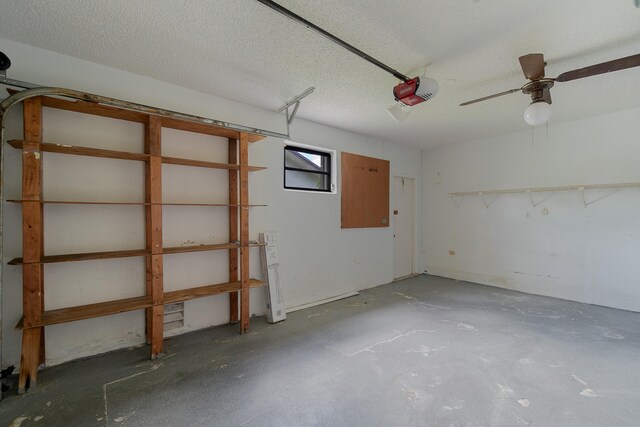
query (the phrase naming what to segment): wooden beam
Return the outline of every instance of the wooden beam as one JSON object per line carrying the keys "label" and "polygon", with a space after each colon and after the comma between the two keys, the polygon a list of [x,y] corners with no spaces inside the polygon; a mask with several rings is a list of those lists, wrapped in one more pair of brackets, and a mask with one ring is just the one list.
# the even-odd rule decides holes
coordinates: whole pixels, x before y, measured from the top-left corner
{"label": "wooden beam", "polygon": [[[26,326],[33,326],[41,323],[44,306],[43,271],[41,260],[44,245],[43,238],[43,207],[41,203],[42,197],[42,154],[41,150],[42,132],[42,105],[41,98],[32,98],[24,101],[23,106],[24,143],[22,148],[23,152],[22,161],[22,180],[23,218],[22,224],[23,242],[23,260],[31,264],[23,266],[23,310],[24,322]],[[18,387],[20,392],[24,392],[28,386],[32,387],[36,386],[38,366],[45,362],[44,345],[44,332],[43,327],[33,331],[23,334],[21,361]]]}
{"label": "wooden beam", "polygon": [[[210,135],[233,139],[238,139],[240,133],[236,130],[226,128],[207,124],[172,118],[164,117],[162,119],[162,127]],[[257,134],[248,134],[247,132],[248,142],[256,142],[265,138],[265,136]]]}
{"label": "wooden beam", "polygon": [[[77,100],[73,101],[64,99],[49,97],[40,97],[42,106],[46,107],[104,117],[146,124],[150,115],[145,113],[118,108],[87,101]],[[167,117],[162,117],[162,127],[170,128],[192,132],[206,134],[228,138],[238,138],[239,131],[218,126]],[[248,141],[251,143],[259,141],[267,137],[259,134],[248,134]],[[12,89],[6,89],[11,95],[19,91]]]}
{"label": "wooden beam", "polygon": [[250,306],[249,301],[249,232],[249,211],[246,206],[249,202],[248,179],[248,135],[241,132],[239,142],[239,162],[240,166],[239,181],[240,213],[240,272],[241,282],[240,305],[240,333],[247,333],[249,329]]}
{"label": "wooden beam", "polygon": [[149,117],[147,114],[118,108],[80,100],[73,101],[49,97],[42,97],[42,105],[45,107],[82,113],[92,115],[105,117],[134,122],[142,123],[146,123]]}
{"label": "wooden beam", "polygon": [[[239,240],[238,233],[238,210],[237,206],[229,206],[229,241],[232,242]],[[229,205],[238,205],[238,169],[229,171]],[[238,280],[238,248],[229,249],[229,282],[235,282]],[[229,293],[230,324],[236,324],[239,320],[239,311],[238,290]],[[238,164],[238,139],[228,138],[228,164]]]}
{"label": "wooden beam", "polygon": [[161,145],[161,119],[156,116],[149,116],[148,121],[145,126],[145,152],[149,157],[149,161],[145,166],[145,202],[150,204],[145,207],[146,229],[146,248],[151,254],[146,256],[146,294],[151,298],[153,306],[147,309],[146,313],[147,335],[147,340],[151,345],[151,358],[155,359],[162,353],[163,345],[163,257],[162,234],[162,168]]}

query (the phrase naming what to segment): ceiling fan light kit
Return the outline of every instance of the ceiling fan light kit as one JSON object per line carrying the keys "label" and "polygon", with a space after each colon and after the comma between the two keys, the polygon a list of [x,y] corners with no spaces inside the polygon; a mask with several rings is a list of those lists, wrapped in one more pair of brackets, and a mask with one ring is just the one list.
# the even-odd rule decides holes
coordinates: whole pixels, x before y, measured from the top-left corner
{"label": "ceiling fan light kit", "polygon": [[551,106],[543,100],[539,100],[531,103],[526,109],[524,113],[524,118],[525,122],[531,126],[538,126],[543,124],[547,122],[550,118],[552,114]]}

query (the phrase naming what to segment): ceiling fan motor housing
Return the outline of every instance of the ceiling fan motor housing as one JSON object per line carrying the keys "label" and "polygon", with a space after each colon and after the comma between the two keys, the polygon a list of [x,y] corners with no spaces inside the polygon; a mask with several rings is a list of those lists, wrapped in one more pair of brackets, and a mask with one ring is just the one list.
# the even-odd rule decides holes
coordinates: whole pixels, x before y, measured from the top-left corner
{"label": "ceiling fan motor housing", "polygon": [[424,78],[422,81],[418,76],[413,78],[394,87],[393,91],[396,101],[399,101],[408,106],[413,106],[428,100],[437,94],[439,87],[438,83],[434,79],[428,78]]}

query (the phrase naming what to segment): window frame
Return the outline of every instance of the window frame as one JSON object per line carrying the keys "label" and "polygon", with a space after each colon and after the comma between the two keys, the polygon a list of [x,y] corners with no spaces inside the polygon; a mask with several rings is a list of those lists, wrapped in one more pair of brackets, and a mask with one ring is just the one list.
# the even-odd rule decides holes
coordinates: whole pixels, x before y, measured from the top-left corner
{"label": "window frame", "polygon": [[[318,194],[337,194],[336,175],[336,151],[331,149],[293,142],[294,141],[285,141],[283,152],[283,187],[285,191],[308,192]],[[287,166],[287,161],[286,157],[287,151],[292,151],[301,152],[309,154],[318,155],[326,159],[328,166],[327,171],[315,171],[311,169],[296,168]],[[324,175],[328,181],[328,189],[317,189],[302,187],[287,186],[286,175],[287,171],[292,171],[317,175]]]}

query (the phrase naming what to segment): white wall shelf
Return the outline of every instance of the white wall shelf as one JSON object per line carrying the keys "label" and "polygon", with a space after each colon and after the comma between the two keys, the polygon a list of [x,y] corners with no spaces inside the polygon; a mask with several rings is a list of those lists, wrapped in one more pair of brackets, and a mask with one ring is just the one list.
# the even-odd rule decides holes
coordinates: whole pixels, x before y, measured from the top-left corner
{"label": "white wall shelf", "polygon": [[[535,203],[531,193],[547,193],[569,191],[580,191],[582,195],[584,205],[586,206],[600,199],[587,202],[584,192],[586,190],[608,190],[627,189],[640,188],[640,182],[630,182],[626,183],[593,184],[581,185],[558,186],[550,187],[537,187],[512,189],[490,190],[459,192],[453,192],[447,193],[452,199],[456,207],[459,208],[462,202],[455,198],[470,196],[478,196],[482,201],[486,208],[487,208],[496,200],[497,196],[506,194],[516,194],[525,193],[529,194],[530,200],[534,208],[542,202]],[[488,202],[485,196],[492,196],[496,196]]]}

